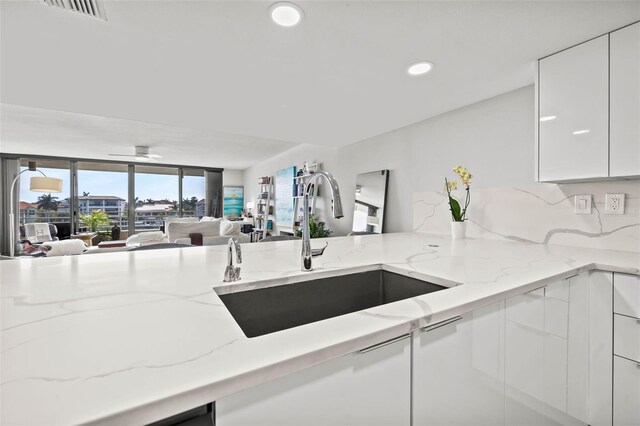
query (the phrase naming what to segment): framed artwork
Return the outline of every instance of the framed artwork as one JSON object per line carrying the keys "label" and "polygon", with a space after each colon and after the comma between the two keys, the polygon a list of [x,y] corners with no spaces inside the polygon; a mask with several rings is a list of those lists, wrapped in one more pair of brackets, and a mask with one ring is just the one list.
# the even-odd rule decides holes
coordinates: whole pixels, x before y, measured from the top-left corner
{"label": "framed artwork", "polygon": [[240,216],[242,212],[244,205],[244,186],[223,186],[223,216],[235,215]]}
{"label": "framed artwork", "polygon": [[293,195],[294,179],[296,171],[296,166],[291,166],[277,171],[275,178],[275,212],[276,224],[279,226],[292,228],[294,224],[295,212]]}

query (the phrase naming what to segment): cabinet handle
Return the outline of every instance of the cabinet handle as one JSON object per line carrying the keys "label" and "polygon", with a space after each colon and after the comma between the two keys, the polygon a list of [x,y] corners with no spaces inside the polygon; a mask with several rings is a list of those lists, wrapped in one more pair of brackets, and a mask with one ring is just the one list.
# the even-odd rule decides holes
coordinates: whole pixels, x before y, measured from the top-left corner
{"label": "cabinet handle", "polygon": [[450,324],[458,321],[462,319],[462,317],[460,316],[456,316],[438,323],[426,326],[421,329],[422,332],[428,332],[436,329]]}
{"label": "cabinet handle", "polygon": [[359,354],[363,354],[389,345],[405,339],[411,336],[411,335],[412,334],[408,333],[398,337],[379,343],[365,348],[358,351]]}

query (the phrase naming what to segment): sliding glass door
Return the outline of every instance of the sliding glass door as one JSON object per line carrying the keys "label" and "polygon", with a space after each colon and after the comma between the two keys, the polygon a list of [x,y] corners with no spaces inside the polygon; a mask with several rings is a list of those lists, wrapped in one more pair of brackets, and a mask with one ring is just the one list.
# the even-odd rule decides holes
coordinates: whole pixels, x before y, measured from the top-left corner
{"label": "sliding glass door", "polygon": [[205,214],[205,181],[204,170],[200,169],[188,169],[186,168],[181,171],[183,172],[182,179],[182,217],[191,217],[202,218]]}
{"label": "sliding glass door", "polygon": [[143,166],[135,165],[135,232],[163,229],[165,219],[179,217],[179,172],[179,168],[152,166]]}
{"label": "sliding glass door", "polygon": [[20,158],[20,172],[27,170],[29,161],[36,161],[36,168],[48,177],[63,179],[62,193],[38,193],[30,191],[30,179],[34,176],[41,176],[40,172],[33,172],[27,171],[21,174],[19,184],[18,211],[19,225],[21,226],[27,223],[50,223],[55,225],[58,231],[57,237],[61,239],[69,237],[71,233],[70,194],[71,183],[70,160],[46,160],[30,158]]}
{"label": "sliding glass door", "polygon": [[[20,156],[12,154],[0,154],[3,162],[15,167],[19,165],[20,171],[25,171],[18,180],[19,187],[12,211],[20,225],[28,223],[50,223],[57,226],[59,239],[66,239],[79,232],[94,231],[100,233],[100,239],[108,239],[115,224],[121,229],[119,239],[125,239],[137,232],[161,230],[166,219],[174,217],[185,217],[200,218],[206,215],[221,215],[222,170],[190,167],[93,160],[86,160],[48,157]],[[28,171],[28,162],[36,162],[36,168],[48,176],[61,179],[63,183],[62,193],[43,194],[30,191],[30,178],[35,175],[41,176],[39,172]],[[6,233],[1,235],[3,252],[8,252],[9,239]],[[12,178],[3,176],[2,182],[8,194]],[[4,200],[6,207],[2,214],[9,212],[9,200]],[[91,216],[102,216],[98,222]]]}
{"label": "sliding glass door", "polygon": [[[115,163],[85,162],[77,162],[77,182],[78,192],[76,205],[78,214],[78,225],[80,230],[97,231],[109,233],[112,227],[117,225],[121,228],[120,239],[126,239],[128,235],[128,165]],[[103,220],[96,220],[96,215],[102,214]]]}

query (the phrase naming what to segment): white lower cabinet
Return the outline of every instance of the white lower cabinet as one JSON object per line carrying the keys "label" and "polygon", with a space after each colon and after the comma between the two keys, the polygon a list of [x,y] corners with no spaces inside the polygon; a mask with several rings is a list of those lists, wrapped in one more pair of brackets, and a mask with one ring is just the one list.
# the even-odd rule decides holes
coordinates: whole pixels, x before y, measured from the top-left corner
{"label": "white lower cabinet", "polygon": [[637,318],[640,318],[640,276],[623,274],[615,274],[614,279],[614,291],[613,293],[614,313]]}
{"label": "white lower cabinet", "polygon": [[617,426],[635,426],[640,425],[640,362],[634,361],[614,355],[614,393],[613,416],[613,424]]}
{"label": "white lower cabinet", "polygon": [[366,352],[345,356],[216,401],[217,425],[413,425],[417,426],[482,425],[568,425],[615,426],[640,425],[640,277],[636,276],[596,271],[581,274],[417,331],[413,334]]}
{"label": "white lower cabinet", "polygon": [[590,273],[590,341],[589,350],[590,358],[589,381],[589,414],[590,426],[612,426],[613,358],[613,277],[613,273],[599,271]]}
{"label": "white lower cabinet", "polygon": [[640,425],[640,277],[622,274],[614,274],[613,307],[613,352],[614,356],[613,367],[613,425],[618,426]]}
{"label": "white lower cabinet", "polygon": [[588,423],[589,385],[589,274],[583,274],[507,300],[505,312],[506,321],[505,332],[505,424],[510,425],[583,425]]}
{"label": "white lower cabinet", "polygon": [[242,425],[281,426],[320,425],[324,426],[339,425],[410,425],[411,351],[411,338],[407,335],[404,339],[361,353],[344,356],[238,393],[216,401],[216,426]]}
{"label": "white lower cabinet", "polygon": [[640,363],[640,319],[616,314],[614,316],[614,354]]}
{"label": "white lower cabinet", "polygon": [[444,325],[437,325],[414,332],[413,343],[413,426],[440,425],[504,425],[504,383],[503,378],[504,366],[504,301],[464,315],[460,318]]}

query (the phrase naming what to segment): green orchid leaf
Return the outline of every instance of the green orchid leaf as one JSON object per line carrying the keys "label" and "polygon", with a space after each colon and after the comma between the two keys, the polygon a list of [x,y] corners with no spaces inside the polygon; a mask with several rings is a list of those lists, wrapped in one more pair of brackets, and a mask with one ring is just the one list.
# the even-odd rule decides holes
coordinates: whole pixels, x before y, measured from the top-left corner
{"label": "green orchid leaf", "polygon": [[462,221],[462,216],[461,207],[458,201],[452,197],[449,197],[449,202],[451,210],[453,220],[456,221]]}

